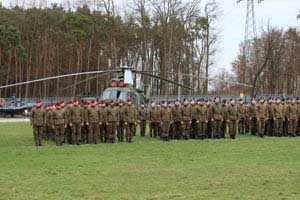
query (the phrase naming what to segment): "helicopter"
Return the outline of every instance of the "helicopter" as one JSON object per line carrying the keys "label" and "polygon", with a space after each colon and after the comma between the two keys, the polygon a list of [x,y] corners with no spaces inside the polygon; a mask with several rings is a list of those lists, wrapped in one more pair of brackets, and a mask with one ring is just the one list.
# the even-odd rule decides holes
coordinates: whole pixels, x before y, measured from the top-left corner
{"label": "helicopter", "polygon": [[4,117],[8,116],[13,117],[17,115],[21,115],[24,116],[28,115],[29,111],[32,109],[33,105],[34,104],[29,104],[24,102],[20,99],[14,99],[16,100],[11,99],[10,101],[6,102],[6,100],[2,99],[0,99],[1,102],[4,102],[5,100],[5,103],[0,103],[0,116],[4,116]]}
{"label": "helicopter", "polygon": [[[147,76],[167,82],[188,90],[192,90],[192,88],[186,85],[173,81],[161,76],[155,75],[158,71],[151,71],[137,70],[132,67],[127,66],[123,66],[114,69],[91,71],[83,72],[67,74],[49,77],[33,80],[17,83],[1,86],[0,85],[0,89],[22,85],[30,84],[36,82],[49,81],[57,79],[75,76],[88,75],[95,75],[90,78],[72,85],[68,86],[61,90],[66,90],[84,82],[97,78],[104,75],[113,74],[117,74],[117,76],[110,81],[110,86],[104,90],[102,94],[99,98],[90,94],[86,95],[82,95],[78,96],[82,101],[95,100],[99,99],[104,101],[109,102],[113,100],[116,104],[119,100],[125,101],[129,98],[132,99],[134,105],[138,105],[148,103],[150,99],[151,91],[152,90],[150,85],[146,85],[143,89],[137,87],[134,80],[134,74],[139,74],[145,76]],[[236,82],[221,80],[217,80],[218,81],[250,87],[253,86]],[[205,79],[206,77],[197,76],[189,74],[181,74],[182,76],[197,77],[195,78]],[[171,72],[164,72],[166,74],[175,73]],[[215,80],[217,79],[213,79],[209,78],[209,80]]]}
{"label": "helicopter", "polygon": [[[173,81],[160,76],[154,75],[146,71],[142,71],[136,70],[131,67],[123,66],[112,70],[108,70],[102,74],[96,76],[89,79],[90,80],[102,75],[109,73],[117,73],[116,77],[112,78],[110,81],[110,86],[104,90],[102,94],[99,99],[104,101],[109,102],[113,100],[115,102],[121,101],[125,102],[128,98],[132,99],[133,105],[139,105],[144,104],[149,102],[151,93],[151,85],[146,85],[141,88],[137,87],[136,81],[134,79],[134,74],[139,74],[155,78],[177,85],[178,87],[182,87],[186,89],[191,90],[191,88],[182,84],[177,83]],[[78,96],[82,101],[96,99],[96,97],[90,94],[85,94]],[[78,85],[86,81],[84,81],[77,83]],[[75,87],[72,85],[66,88]]]}
{"label": "helicopter", "polygon": [[[152,77],[160,80],[165,81],[192,91],[192,88],[188,86],[181,84],[160,76],[152,74],[151,72],[146,71],[136,70],[131,67],[125,66],[113,69],[100,71],[94,71],[75,73],[56,76],[39,79],[23,82],[11,84],[10,85],[0,86],[0,89],[39,82],[46,81],[74,76],[95,74],[97,75],[88,79],[89,80],[105,75],[110,74],[118,74],[115,78],[111,79],[110,86],[104,90],[103,94],[98,98],[88,93],[77,96],[82,102],[85,101],[95,100],[99,99],[108,102],[112,101],[117,102],[120,100],[125,101],[130,98],[134,105],[138,105],[143,104],[149,102],[150,97],[151,93],[151,87],[147,85],[143,89],[137,88],[134,79],[134,73]],[[68,86],[61,90],[65,90],[73,87],[86,81],[79,82],[73,85]]]}

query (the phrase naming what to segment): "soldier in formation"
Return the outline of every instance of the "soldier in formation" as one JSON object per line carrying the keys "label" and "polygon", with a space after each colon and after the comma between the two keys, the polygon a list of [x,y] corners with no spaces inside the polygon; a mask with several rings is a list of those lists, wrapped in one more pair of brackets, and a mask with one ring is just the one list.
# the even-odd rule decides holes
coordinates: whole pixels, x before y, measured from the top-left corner
{"label": "soldier in formation", "polygon": [[267,103],[264,98],[253,99],[247,104],[241,99],[224,100],[220,104],[220,98],[216,97],[213,101],[209,99],[183,100],[156,102],[152,102],[149,107],[143,104],[138,108],[133,105],[130,98],[126,102],[118,101],[118,105],[113,100],[107,104],[103,101],[98,101],[85,102],[81,105],[78,99],[68,102],[66,108],[63,101],[62,101],[42,107],[42,102],[38,100],[31,112],[30,120],[33,127],[34,139],[36,145],[41,147],[43,139],[55,141],[57,145],[69,144],[78,145],[83,144],[114,143],[116,137],[120,143],[125,141],[131,144],[136,131],[136,125],[139,124],[140,128],[140,136],[145,137],[148,123],[149,127],[149,135],[154,138],[158,138],[164,141],[186,139],[207,139],[212,138],[217,139],[226,138],[226,134],[232,139],[236,139],[236,134],[251,134],[260,137],[271,136],[282,137],[287,136],[294,137],[299,136],[300,128],[300,100],[295,98],[286,99],[274,98],[269,98]]}

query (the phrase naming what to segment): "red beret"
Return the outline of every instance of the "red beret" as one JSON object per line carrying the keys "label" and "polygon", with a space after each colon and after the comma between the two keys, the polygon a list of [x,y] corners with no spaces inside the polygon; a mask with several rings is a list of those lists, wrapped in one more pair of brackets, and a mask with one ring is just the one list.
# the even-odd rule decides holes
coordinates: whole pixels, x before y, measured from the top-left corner
{"label": "red beret", "polygon": [[128,97],[127,102],[132,102],[132,100],[133,99],[129,98]]}
{"label": "red beret", "polygon": [[120,103],[124,103],[123,102],[120,98],[118,102],[120,105]]}
{"label": "red beret", "polygon": [[37,102],[35,103],[41,103],[43,102],[39,99],[35,101]]}
{"label": "red beret", "polygon": [[94,100],[91,101],[92,105],[93,104],[97,102]]}
{"label": "red beret", "polygon": [[61,104],[61,102],[58,102],[54,105],[56,106],[60,106]]}
{"label": "red beret", "polygon": [[86,106],[90,105],[89,104],[89,102],[88,101],[84,101],[83,105],[84,104]]}
{"label": "red beret", "polygon": [[99,104],[104,104],[105,103],[102,99],[101,101],[100,99]]}

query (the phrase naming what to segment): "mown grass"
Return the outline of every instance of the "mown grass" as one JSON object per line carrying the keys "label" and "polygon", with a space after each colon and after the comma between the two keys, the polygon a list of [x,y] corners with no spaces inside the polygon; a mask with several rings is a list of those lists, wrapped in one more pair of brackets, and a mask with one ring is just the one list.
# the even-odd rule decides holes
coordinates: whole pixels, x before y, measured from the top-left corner
{"label": "mown grass", "polygon": [[179,141],[164,143],[153,139],[136,137],[133,144],[106,144],[56,147],[52,142],[40,148],[34,147],[31,129],[28,123],[0,124],[0,200],[17,199],[24,200],[28,199],[72,200],[76,199],[107,200],[123,199],[133,200],[138,199],[157,200],[174,199],[178,200],[223,199],[300,199],[300,138],[259,138],[248,136],[239,137],[236,141],[229,140]]}

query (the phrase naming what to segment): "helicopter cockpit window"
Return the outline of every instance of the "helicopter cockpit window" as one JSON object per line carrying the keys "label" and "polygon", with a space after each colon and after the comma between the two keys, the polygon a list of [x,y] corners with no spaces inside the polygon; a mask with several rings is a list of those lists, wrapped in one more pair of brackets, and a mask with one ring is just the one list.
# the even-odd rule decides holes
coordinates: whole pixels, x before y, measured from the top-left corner
{"label": "helicopter cockpit window", "polygon": [[120,99],[125,101],[125,100],[129,98],[129,93],[124,91],[116,90],[108,90],[104,92],[102,96],[103,99]]}
{"label": "helicopter cockpit window", "polygon": [[116,99],[118,94],[118,91],[114,90],[108,90],[110,91],[105,91],[103,94],[103,99]]}

